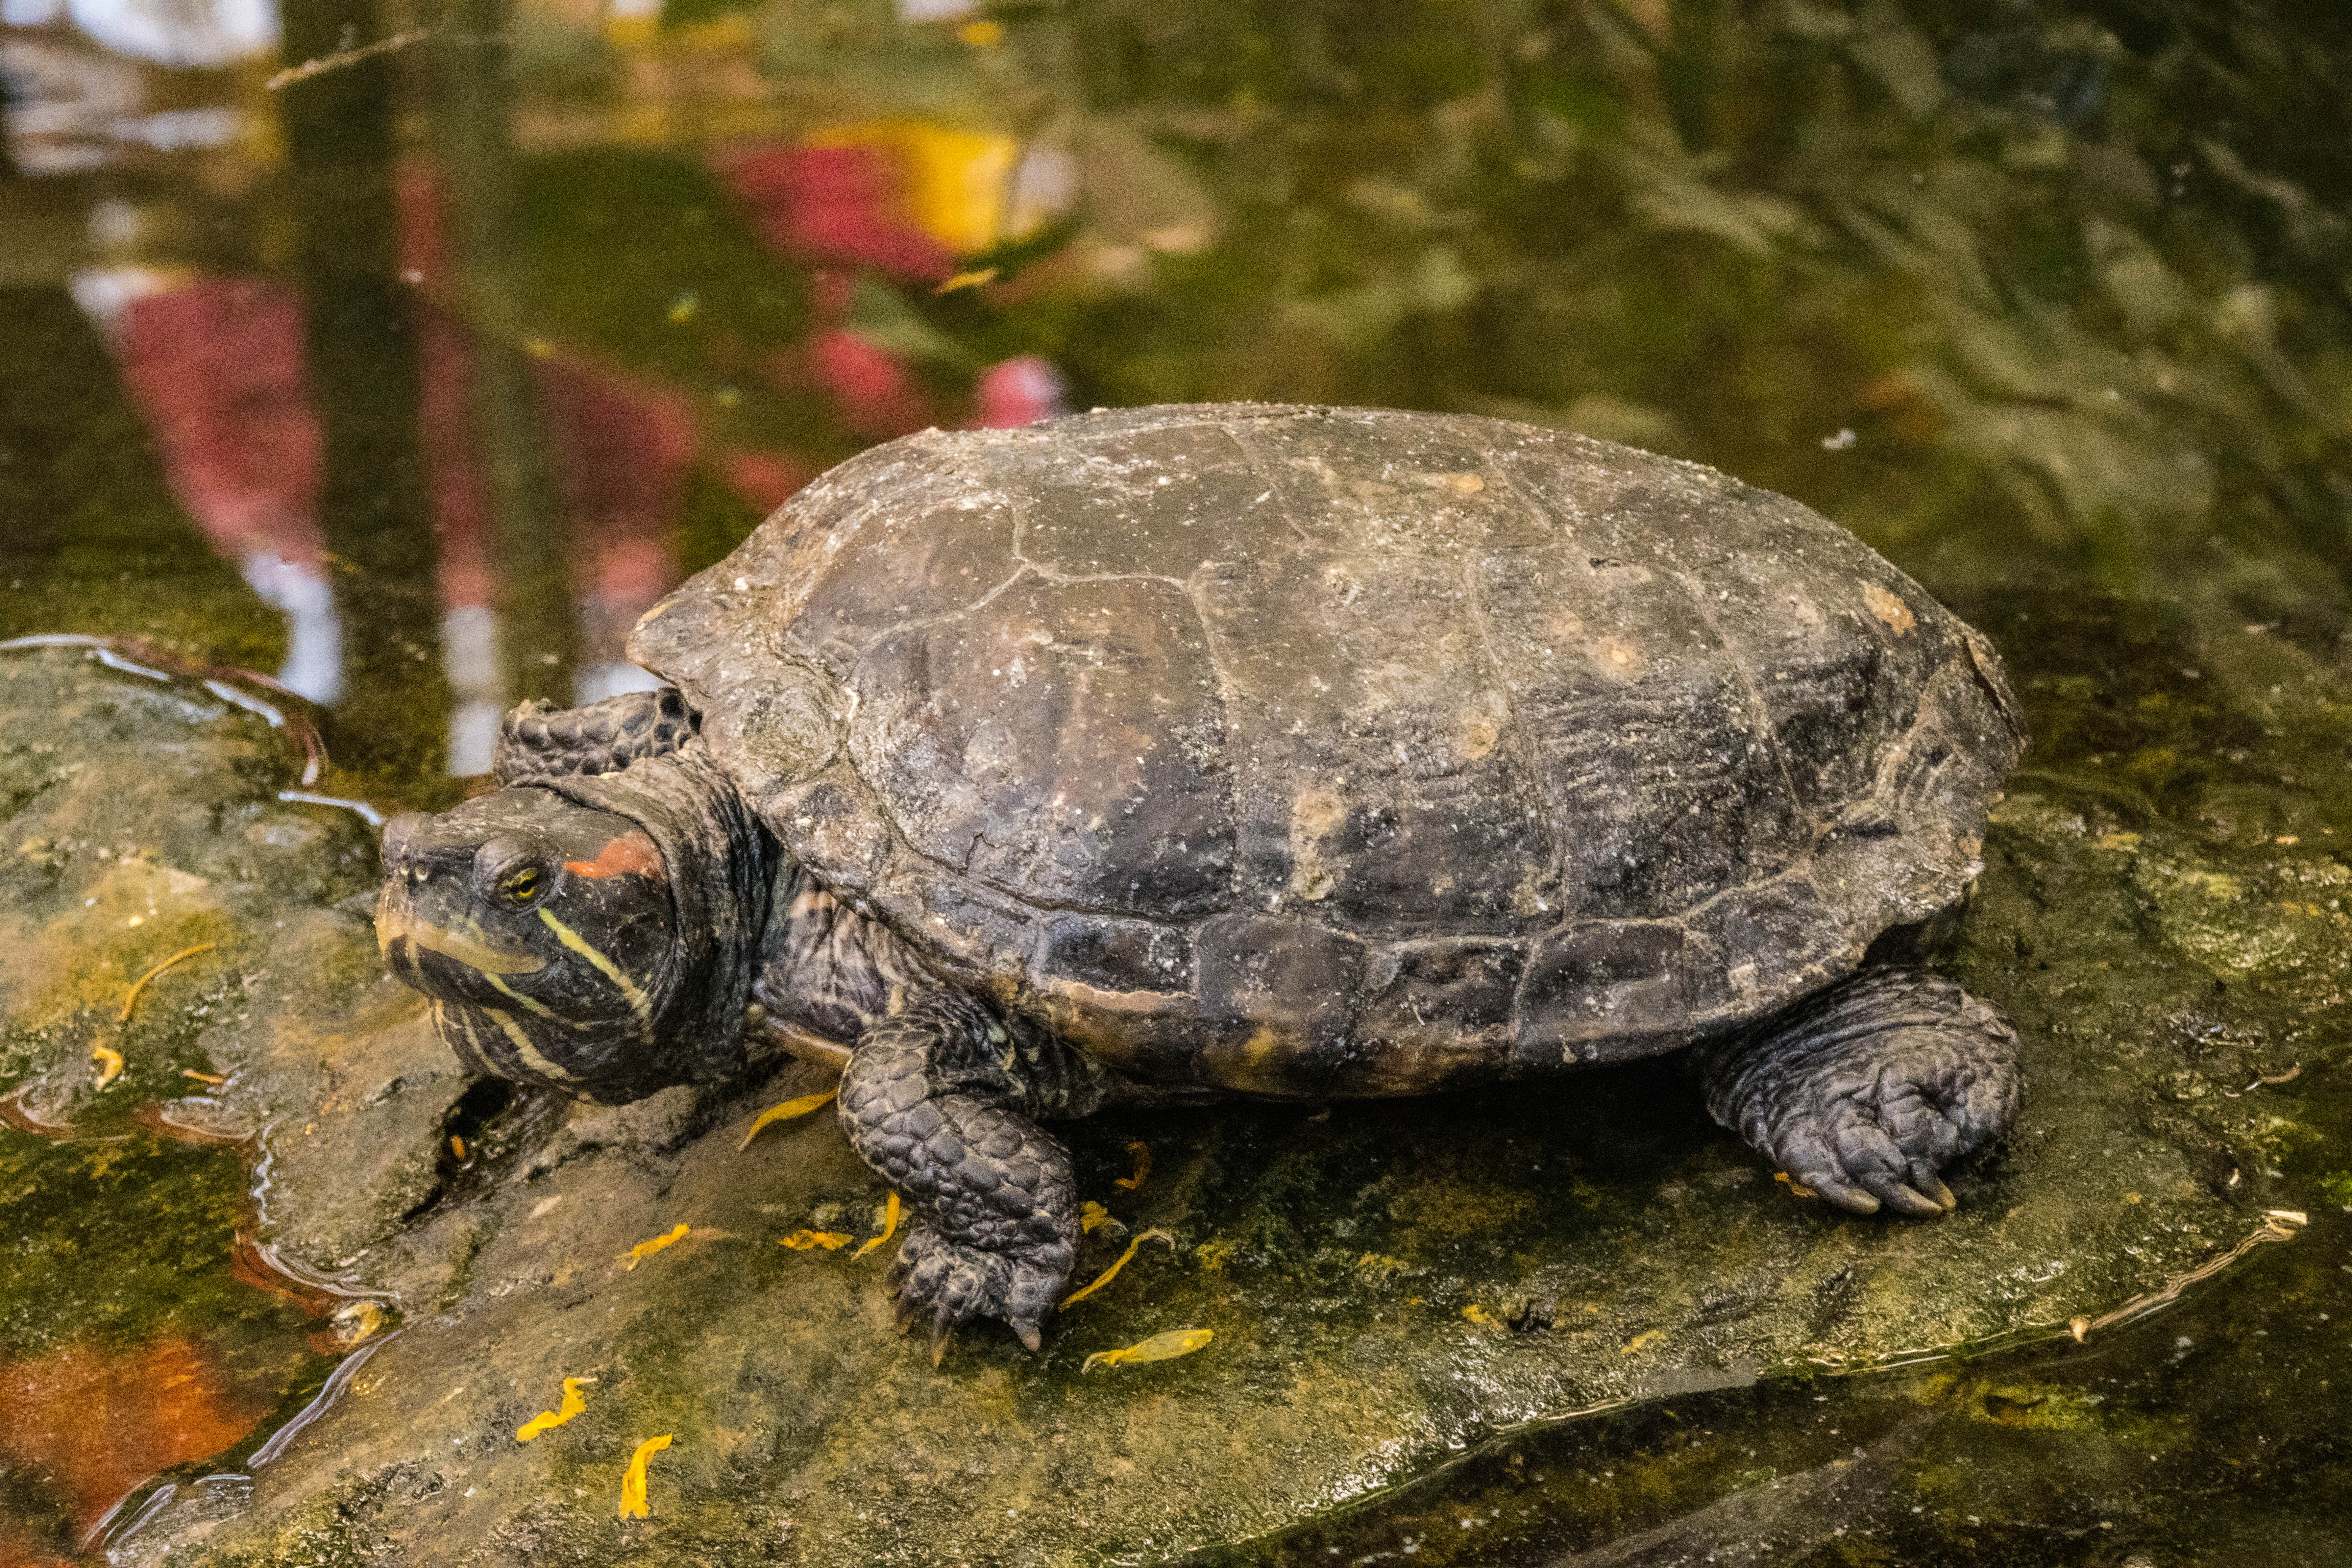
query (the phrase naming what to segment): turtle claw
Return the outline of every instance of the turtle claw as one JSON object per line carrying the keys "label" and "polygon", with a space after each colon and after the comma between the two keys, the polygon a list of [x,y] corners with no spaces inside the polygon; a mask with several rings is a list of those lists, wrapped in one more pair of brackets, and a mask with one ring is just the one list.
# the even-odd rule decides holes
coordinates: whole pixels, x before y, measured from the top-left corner
{"label": "turtle claw", "polygon": [[1868,973],[1793,1009],[1769,1026],[1711,1050],[1703,1060],[1710,1111],[1795,1180],[1850,1212],[1934,1218],[1952,1211],[1958,1200],[1938,1173],[1998,1138],[2017,1116],[2021,1098],[2016,1036],[2001,1016],[1949,981],[1918,971],[1891,969]]}
{"label": "turtle claw", "polygon": [[1882,1205],[1879,1198],[1858,1187],[1849,1185],[1821,1173],[1809,1173],[1792,1177],[1795,1182],[1840,1207],[1856,1214],[1866,1215],[1876,1213]]}
{"label": "turtle claw", "polygon": [[933,1365],[942,1362],[959,1328],[992,1316],[1005,1321],[1025,1349],[1035,1353],[1042,1346],[1042,1321],[1068,1279],[1067,1254],[1039,1250],[1008,1255],[971,1244],[947,1240],[919,1220],[908,1232],[892,1272],[896,1294],[895,1321],[901,1335],[911,1332],[919,1321],[929,1321]]}
{"label": "turtle claw", "polygon": [[1910,1182],[1911,1186],[1935,1204],[1946,1214],[1956,1210],[1958,1199],[1948,1185],[1931,1171],[1920,1171],[1915,1164]]}
{"label": "turtle claw", "polygon": [[1883,1178],[1873,1181],[1870,1176],[1864,1176],[1874,1194],[1885,1205],[1898,1213],[1916,1218],[1936,1218],[1947,1212],[1945,1206],[1903,1182]]}

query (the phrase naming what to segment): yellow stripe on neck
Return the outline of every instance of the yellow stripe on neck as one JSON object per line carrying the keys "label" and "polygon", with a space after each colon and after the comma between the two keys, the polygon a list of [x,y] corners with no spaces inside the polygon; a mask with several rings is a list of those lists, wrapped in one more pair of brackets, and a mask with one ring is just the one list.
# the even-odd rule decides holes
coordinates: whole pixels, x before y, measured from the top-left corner
{"label": "yellow stripe on neck", "polygon": [[562,943],[587,959],[619,989],[635,1014],[642,1037],[648,1046],[655,1042],[652,1011],[648,998],[627,973],[544,907],[537,911],[539,917],[556,935]]}
{"label": "yellow stripe on neck", "polygon": [[574,1080],[575,1075],[557,1065],[537,1049],[526,1032],[510,1015],[499,1009],[484,1008],[490,1017],[496,1021],[512,1044],[524,1066],[542,1077],[562,1082]]}
{"label": "yellow stripe on neck", "polygon": [[583,1034],[589,1032],[578,1025],[562,1017],[539,1001],[516,992],[493,974],[482,972],[491,985],[524,1010],[577,1034]]}

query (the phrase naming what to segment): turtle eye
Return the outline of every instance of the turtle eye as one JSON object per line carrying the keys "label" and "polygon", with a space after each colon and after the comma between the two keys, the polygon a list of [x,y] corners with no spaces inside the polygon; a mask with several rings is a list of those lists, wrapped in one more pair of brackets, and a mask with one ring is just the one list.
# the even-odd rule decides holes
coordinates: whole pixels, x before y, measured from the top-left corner
{"label": "turtle eye", "polygon": [[528,904],[540,892],[542,883],[541,871],[536,867],[528,865],[511,873],[499,883],[499,890],[502,895],[518,904]]}

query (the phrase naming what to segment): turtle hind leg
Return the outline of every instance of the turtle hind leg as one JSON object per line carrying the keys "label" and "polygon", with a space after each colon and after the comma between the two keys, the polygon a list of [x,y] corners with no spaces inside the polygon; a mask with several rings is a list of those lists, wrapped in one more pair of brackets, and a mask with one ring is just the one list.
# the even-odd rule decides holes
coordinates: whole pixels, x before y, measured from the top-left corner
{"label": "turtle hind leg", "polygon": [[1913,1216],[1933,1217],[1955,1206],[1941,1173],[2002,1135],[2016,1119],[2021,1100],[2017,1036],[2005,1016],[1948,980],[1916,968],[1872,968],[1738,1035],[1700,1048],[1698,1062],[1710,1112],[1797,1182],[1850,1210],[1868,1214],[1884,1206]]}
{"label": "turtle hind leg", "polygon": [[524,703],[504,714],[493,756],[493,774],[502,786],[527,783],[542,776],[614,773],[642,758],[663,755],[678,750],[695,731],[695,718],[677,689],[664,687],[653,691],[627,692],[572,709],[558,709],[542,699]]}
{"label": "turtle hind leg", "polygon": [[1061,1296],[1076,1260],[1080,1230],[1073,1166],[1067,1149],[1033,1120],[1040,1114],[1081,1114],[1094,1107],[1083,1077],[1036,1058],[1063,1048],[1025,1037],[1018,1047],[983,1003],[943,988],[919,994],[898,1013],[868,1026],[857,1039],[842,1080],[838,1111],[854,1150],[911,1205],[916,1216],[892,1270],[901,1332],[928,1318],[935,1365],[959,1326],[981,1318],[1002,1318],[1031,1351],[1040,1344],[1042,1321]]}

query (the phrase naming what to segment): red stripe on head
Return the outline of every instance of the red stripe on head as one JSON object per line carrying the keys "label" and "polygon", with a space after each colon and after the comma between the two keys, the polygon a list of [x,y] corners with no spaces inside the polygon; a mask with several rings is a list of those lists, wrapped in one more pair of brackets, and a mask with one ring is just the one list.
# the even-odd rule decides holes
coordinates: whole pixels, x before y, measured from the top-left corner
{"label": "red stripe on head", "polygon": [[666,868],[656,844],[643,831],[633,831],[610,840],[593,861],[566,861],[564,868],[576,875],[591,879],[625,875],[644,875],[666,880]]}

